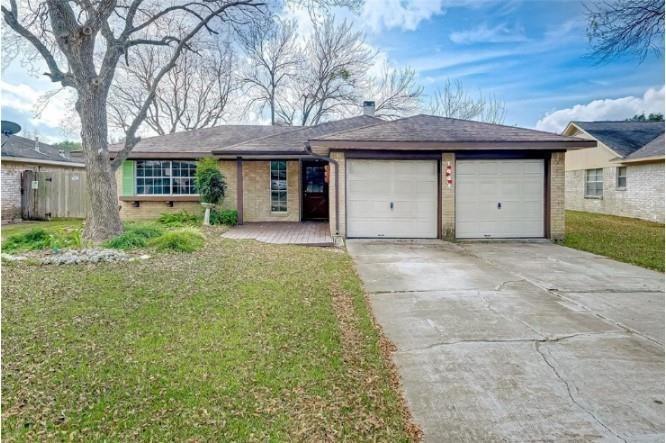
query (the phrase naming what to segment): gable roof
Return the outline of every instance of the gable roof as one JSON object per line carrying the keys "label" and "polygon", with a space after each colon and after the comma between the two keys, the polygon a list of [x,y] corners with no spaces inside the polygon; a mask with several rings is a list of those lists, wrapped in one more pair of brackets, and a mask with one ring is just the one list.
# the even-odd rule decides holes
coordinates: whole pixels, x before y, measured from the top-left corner
{"label": "gable roof", "polygon": [[657,158],[663,158],[665,154],[665,146],[666,140],[665,135],[666,134],[662,133],[644,146],[625,157],[623,160],[630,161],[638,161],[646,159]]}
{"label": "gable roof", "polygon": [[[82,166],[81,162],[74,161],[60,154],[57,147],[16,135],[8,136],[2,134],[1,139],[2,146],[1,148],[1,157],[6,160],[19,159],[28,161],[32,160],[36,162],[48,162],[71,163],[73,167]],[[40,150],[35,149],[36,144]]]}
{"label": "gable roof", "polygon": [[383,123],[384,121],[376,117],[363,115],[354,117],[322,123],[312,126],[294,128],[277,134],[250,140],[231,146],[214,150],[213,153],[217,155],[274,153],[298,155],[299,154],[306,154],[305,145],[310,139],[323,136],[341,131]]}
{"label": "gable roof", "polygon": [[[619,157],[624,158],[639,150],[656,139],[659,135],[664,134],[665,122],[659,122],[614,121],[599,121],[595,122],[573,121],[572,123],[602,143],[616,153]],[[660,151],[663,156],[663,144]]]}
{"label": "gable roof", "polygon": [[[142,138],[132,150],[128,158],[168,158],[199,157],[210,155],[212,150],[234,145],[249,140],[292,130],[294,128],[288,127],[261,125],[225,125],[214,127],[194,130],[152,137]],[[109,145],[111,156],[123,148],[123,143]]]}
{"label": "gable roof", "polygon": [[384,142],[424,143],[461,146],[465,144],[487,145],[510,144],[525,144],[527,149],[529,144],[549,143],[568,145],[572,147],[585,147],[594,146],[595,142],[588,141],[573,137],[563,136],[552,133],[517,127],[428,115],[421,114],[413,116],[311,139],[318,142],[338,142],[342,141],[353,142]]}

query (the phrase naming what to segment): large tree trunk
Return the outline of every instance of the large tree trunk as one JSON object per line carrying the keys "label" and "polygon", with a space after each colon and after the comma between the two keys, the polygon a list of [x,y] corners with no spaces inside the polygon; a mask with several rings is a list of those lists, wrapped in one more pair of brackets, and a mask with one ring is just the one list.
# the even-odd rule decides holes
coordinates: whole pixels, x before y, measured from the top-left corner
{"label": "large tree trunk", "polygon": [[80,117],[82,128],[81,132],[82,144],[88,176],[87,185],[89,208],[84,231],[84,237],[97,243],[107,240],[121,233],[123,228],[119,212],[115,172],[112,168],[109,159],[107,136],[108,135],[106,97],[99,89],[93,87],[89,90],[80,92],[76,107]]}

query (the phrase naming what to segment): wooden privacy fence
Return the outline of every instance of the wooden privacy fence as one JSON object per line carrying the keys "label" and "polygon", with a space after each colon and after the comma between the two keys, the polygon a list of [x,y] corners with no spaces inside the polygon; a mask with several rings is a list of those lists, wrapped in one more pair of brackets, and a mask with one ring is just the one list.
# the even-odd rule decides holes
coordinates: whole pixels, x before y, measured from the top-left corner
{"label": "wooden privacy fence", "polygon": [[86,185],[87,176],[85,171],[55,171],[39,172],[27,170],[22,172],[21,179],[21,207],[23,219],[77,218],[85,218],[87,210]]}

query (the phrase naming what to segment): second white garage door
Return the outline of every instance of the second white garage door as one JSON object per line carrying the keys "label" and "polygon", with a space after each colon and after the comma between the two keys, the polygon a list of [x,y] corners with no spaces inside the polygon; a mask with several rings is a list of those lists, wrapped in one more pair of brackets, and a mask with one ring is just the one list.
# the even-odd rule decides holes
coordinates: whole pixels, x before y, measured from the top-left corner
{"label": "second white garage door", "polygon": [[461,160],[456,162],[456,215],[456,238],[531,238],[544,236],[544,160]]}
{"label": "second white garage door", "polygon": [[347,160],[347,237],[418,238],[437,238],[437,161],[431,160]]}

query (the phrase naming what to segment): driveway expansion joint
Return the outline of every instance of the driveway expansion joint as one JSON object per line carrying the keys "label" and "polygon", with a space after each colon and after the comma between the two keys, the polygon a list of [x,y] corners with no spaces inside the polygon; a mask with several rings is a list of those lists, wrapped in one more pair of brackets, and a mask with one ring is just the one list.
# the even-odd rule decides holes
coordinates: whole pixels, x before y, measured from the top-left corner
{"label": "driveway expansion joint", "polygon": [[541,336],[544,338],[518,338],[496,339],[466,339],[434,343],[424,347],[400,350],[394,351],[394,354],[402,354],[415,353],[427,351],[438,347],[465,344],[493,343],[498,344],[509,343],[530,343],[541,344],[556,343],[571,339],[582,337],[617,336],[623,336],[630,335],[625,332],[607,331],[603,332],[583,332],[553,337]]}

